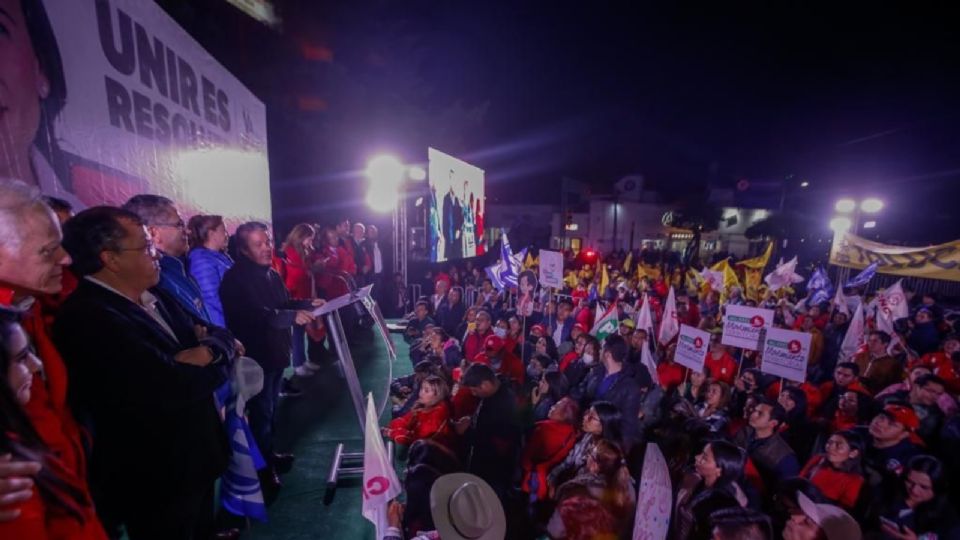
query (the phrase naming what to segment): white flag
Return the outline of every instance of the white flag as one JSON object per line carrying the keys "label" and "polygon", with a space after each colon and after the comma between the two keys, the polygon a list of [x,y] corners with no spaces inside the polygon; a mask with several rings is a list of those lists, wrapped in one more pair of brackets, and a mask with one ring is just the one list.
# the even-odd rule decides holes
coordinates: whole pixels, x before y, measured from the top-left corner
{"label": "white flag", "polygon": [[676,308],[675,296],[673,287],[671,285],[666,302],[664,305],[663,314],[658,335],[658,340],[660,344],[665,345],[671,341],[679,332],[679,323]]}
{"label": "white flag", "polygon": [[364,463],[362,494],[362,515],[374,524],[376,531],[376,539],[382,538],[387,528],[387,510],[389,502],[401,493],[402,487],[391,462],[386,453],[374,404],[372,393],[368,393],[365,428]]}
{"label": "white flag", "polygon": [[798,261],[797,257],[795,257],[787,262],[779,265],[770,273],[764,279],[768,286],[768,291],[775,292],[782,288],[793,284],[800,283],[804,281],[803,277],[795,273],[795,271]]}
{"label": "white flag", "polygon": [[900,319],[909,317],[909,310],[905,296],[903,292],[901,284],[902,280],[898,280],[895,284],[877,294],[875,301],[877,309],[876,312],[876,323],[877,329],[885,332],[892,337],[887,350],[891,352],[900,341],[894,329],[894,322]]}
{"label": "white flag", "polygon": [[862,305],[857,305],[854,309],[854,314],[844,338],[841,347],[840,361],[849,361],[850,359],[864,343],[865,338],[864,334],[865,328],[863,309]]}
{"label": "white flag", "polygon": [[842,291],[842,287],[837,286],[836,293],[833,302],[837,312],[845,314],[849,320],[850,314],[850,310],[847,301],[846,297]]}
{"label": "white flag", "polygon": [[648,298],[646,293],[644,293],[642,299],[642,303],[640,308],[637,313],[636,321],[636,329],[647,331],[648,336],[652,337],[654,325],[649,304]]}

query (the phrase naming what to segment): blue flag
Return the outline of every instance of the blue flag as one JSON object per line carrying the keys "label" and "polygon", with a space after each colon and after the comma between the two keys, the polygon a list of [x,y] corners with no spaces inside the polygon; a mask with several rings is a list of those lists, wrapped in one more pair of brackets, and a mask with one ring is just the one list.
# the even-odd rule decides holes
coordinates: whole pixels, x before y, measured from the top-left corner
{"label": "blue flag", "polygon": [[847,288],[861,287],[867,285],[876,273],[879,263],[877,262],[873,262],[848,282],[845,286]]}
{"label": "blue flag", "polygon": [[253,440],[253,436],[248,423],[236,413],[236,407],[228,406],[224,424],[230,439],[232,453],[227,471],[222,475],[220,489],[222,503],[225,509],[236,515],[249,517],[266,522],[267,514],[257,470],[265,467],[266,463]]}
{"label": "blue flag", "polygon": [[502,241],[500,259],[497,263],[484,269],[496,288],[501,291],[507,288],[514,288],[518,286],[518,279],[522,266],[522,262],[528,249],[524,248],[520,253],[514,254],[511,249],[506,231],[502,231]]}
{"label": "blue flag", "polygon": [[817,268],[807,283],[807,289],[810,294],[809,304],[815,305],[830,300],[833,295],[833,286],[826,272],[822,266]]}

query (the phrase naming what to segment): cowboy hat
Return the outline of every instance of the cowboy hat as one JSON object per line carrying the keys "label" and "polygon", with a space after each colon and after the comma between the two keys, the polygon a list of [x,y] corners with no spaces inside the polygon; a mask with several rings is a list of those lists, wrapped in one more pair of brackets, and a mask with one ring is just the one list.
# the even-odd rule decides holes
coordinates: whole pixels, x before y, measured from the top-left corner
{"label": "cowboy hat", "polygon": [[476,476],[464,473],[453,473],[442,476],[435,481],[431,489],[430,498],[431,513],[437,531],[443,540],[501,540],[505,537],[506,523],[504,510],[495,492],[485,481]]}

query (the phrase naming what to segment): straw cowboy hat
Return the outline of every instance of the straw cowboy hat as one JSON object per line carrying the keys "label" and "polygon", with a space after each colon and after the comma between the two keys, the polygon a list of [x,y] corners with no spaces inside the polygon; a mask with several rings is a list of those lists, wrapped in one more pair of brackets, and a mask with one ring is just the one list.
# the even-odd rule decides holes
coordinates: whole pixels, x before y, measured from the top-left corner
{"label": "straw cowboy hat", "polygon": [[439,477],[432,486],[430,496],[431,512],[436,529],[443,540],[501,540],[505,537],[506,523],[504,510],[496,494],[485,481],[474,475],[463,473],[453,473]]}

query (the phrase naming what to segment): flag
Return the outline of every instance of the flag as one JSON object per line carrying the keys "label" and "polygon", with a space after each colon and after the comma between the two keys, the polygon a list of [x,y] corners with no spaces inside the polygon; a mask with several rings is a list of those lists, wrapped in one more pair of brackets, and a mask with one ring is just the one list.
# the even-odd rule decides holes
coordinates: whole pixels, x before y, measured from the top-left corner
{"label": "flag", "polygon": [[876,273],[879,263],[877,262],[873,262],[859,273],[859,274],[847,282],[845,286],[847,288],[865,287]]}
{"label": "flag", "polygon": [[386,453],[374,404],[372,393],[368,393],[366,412],[363,473],[362,494],[362,515],[374,524],[376,531],[376,539],[382,538],[387,528],[387,508],[390,501],[400,495],[402,488],[393,466]]}
{"label": "flag", "polygon": [[757,257],[743,260],[737,263],[736,266],[740,266],[751,269],[760,270],[762,271],[768,263],[773,249],[773,242],[769,242],[765,251],[763,254]]}
{"label": "flag", "polygon": [[665,345],[671,341],[679,332],[679,323],[676,308],[675,296],[673,287],[670,287],[666,302],[663,308],[663,312],[658,335],[658,340],[661,345]]}
{"label": "flag", "polygon": [[655,343],[654,334],[654,325],[647,294],[644,293],[641,306],[636,317],[636,330],[645,330],[648,342],[643,344],[641,352],[641,363],[646,367],[655,383],[659,384],[656,368],[656,363],[651,352],[651,345]]}
{"label": "flag", "polygon": [[706,285],[712,290],[719,291],[723,291],[724,276],[722,271],[717,271],[705,268],[699,274],[701,282]]}
{"label": "flag", "polygon": [[631,250],[627,255],[624,262],[623,267],[623,272],[625,273],[629,272],[632,263],[633,253]]}
{"label": "flag", "polygon": [[841,350],[840,361],[847,361],[858,352],[865,342],[865,325],[862,305],[858,305],[855,309],[853,317],[850,323],[841,345]]}
{"label": "flag", "polygon": [[527,252],[525,247],[520,253],[514,254],[511,249],[505,229],[502,233],[501,255],[498,262],[490,266],[485,269],[493,284],[498,290],[502,291],[506,288],[512,288],[517,287],[517,280],[522,267],[522,262]]}
{"label": "flag", "polygon": [[246,419],[243,414],[247,401],[263,390],[263,370],[252,358],[241,357],[235,360],[230,375],[230,391],[225,407],[224,427],[232,450],[227,469],[221,477],[220,493],[221,503],[226,510],[235,515],[266,521],[267,517],[266,508],[257,471],[265,467],[266,463],[254,440],[252,432]]}
{"label": "flag", "polygon": [[532,253],[528,252],[524,260],[523,266],[523,270],[531,269],[534,265],[534,261],[533,258]]}
{"label": "flag", "polygon": [[909,317],[909,311],[904,293],[901,286],[902,280],[898,280],[895,284],[884,290],[877,293],[876,303],[877,307],[876,320],[877,328],[887,333],[896,340],[896,334],[894,330],[894,323],[896,320]]}
{"label": "flag", "polygon": [[[715,280],[718,272],[721,280],[721,288],[715,290],[721,291],[721,304],[725,303],[728,295],[731,288],[740,286],[738,277],[733,269],[730,265],[727,258],[714,265],[710,270],[713,274]],[[712,283],[710,288],[713,288]]]}
{"label": "flag", "polygon": [[659,278],[661,274],[661,270],[657,267],[653,265],[649,265],[645,264],[641,261],[637,266],[637,275],[638,279],[643,279],[641,278],[646,277],[652,280],[655,280]]}
{"label": "flag", "polygon": [[609,285],[609,278],[606,264],[603,264],[601,271],[601,277],[599,287],[599,294],[602,299],[606,293],[607,289]]}
{"label": "flag", "polygon": [[618,333],[619,327],[619,322],[617,308],[617,302],[615,301],[610,304],[605,313],[600,314],[600,308],[598,303],[596,321],[590,332],[602,344],[607,336]]}
{"label": "flag", "polygon": [[825,270],[820,266],[814,272],[808,281],[807,286],[809,298],[808,305],[815,305],[820,304],[829,300],[832,294],[832,284]]}
{"label": "flag", "polygon": [[745,287],[745,292],[744,296],[749,299],[759,302],[761,300],[762,274],[762,269],[758,268],[748,268],[750,267],[744,269]]}
{"label": "flag", "polygon": [[648,334],[652,336],[654,326],[647,294],[644,292],[642,299],[642,303],[640,308],[637,313],[636,321],[636,328],[639,329],[647,330]]}
{"label": "flag", "polygon": [[838,287],[834,296],[833,303],[835,308],[837,312],[845,314],[849,320],[850,315],[850,311],[846,296],[842,293],[842,288]]}
{"label": "flag", "polygon": [[794,284],[803,282],[803,277],[795,273],[797,262],[797,256],[787,262],[779,264],[772,272],[763,279],[767,284],[770,291],[775,292],[780,289]]}

